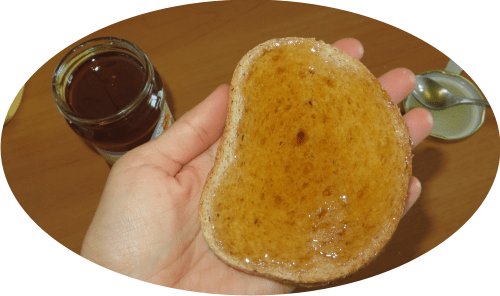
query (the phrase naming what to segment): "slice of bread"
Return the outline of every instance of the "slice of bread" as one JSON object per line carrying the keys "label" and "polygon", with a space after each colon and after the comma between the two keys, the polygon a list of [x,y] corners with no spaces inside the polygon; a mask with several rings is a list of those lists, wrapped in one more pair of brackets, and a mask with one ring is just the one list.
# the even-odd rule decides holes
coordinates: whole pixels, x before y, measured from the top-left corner
{"label": "slice of bread", "polygon": [[260,275],[283,282],[309,286],[324,284],[344,278],[372,260],[390,239],[402,215],[411,171],[411,147],[406,125],[398,109],[369,70],[356,59],[319,40],[298,38],[271,39],[249,51],[238,64],[231,83],[227,121],[213,168],[207,179],[200,202],[200,217],[203,233],[209,246],[221,260],[242,271]]}

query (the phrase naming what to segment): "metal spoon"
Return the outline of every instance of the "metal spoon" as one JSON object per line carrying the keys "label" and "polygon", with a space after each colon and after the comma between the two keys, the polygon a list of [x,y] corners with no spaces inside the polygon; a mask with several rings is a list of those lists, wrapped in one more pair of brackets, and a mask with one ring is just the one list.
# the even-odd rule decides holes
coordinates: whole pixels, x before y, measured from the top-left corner
{"label": "metal spoon", "polygon": [[427,77],[418,75],[416,78],[416,87],[413,91],[414,97],[421,103],[425,106],[429,108],[438,110],[448,108],[455,105],[462,104],[475,104],[480,105],[489,106],[489,104],[486,100],[480,99],[474,99],[457,96],[448,91],[446,88],[435,81]]}

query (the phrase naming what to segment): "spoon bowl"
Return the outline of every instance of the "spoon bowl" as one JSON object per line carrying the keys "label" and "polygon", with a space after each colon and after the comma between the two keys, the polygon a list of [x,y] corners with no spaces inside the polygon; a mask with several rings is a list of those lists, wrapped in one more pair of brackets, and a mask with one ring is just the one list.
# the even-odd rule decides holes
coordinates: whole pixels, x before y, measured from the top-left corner
{"label": "spoon bowl", "polygon": [[421,103],[425,106],[429,108],[438,110],[461,104],[474,104],[478,105],[489,106],[489,104],[486,100],[478,99],[474,99],[457,96],[452,93],[447,89],[443,86],[437,82],[429,78],[424,76],[418,75],[416,78],[416,86],[413,92],[415,98]]}
{"label": "spoon bowl", "polygon": [[[430,136],[439,140],[450,141],[460,140],[469,137],[479,130],[485,121],[487,110],[484,106],[473,104],[463,104],[448,108],[442,109],[429,108],[423,105],[417,98],[416,92],[412,91],[403,102],[404,110],[406,113],[415,108],[426,108],[432,116],[434,124]],[[420,76],[425,76],[437,82],[454,94],[462,97],[473,98],[486,101],[478,87],[462,75],[442,70],[433,70],[422,73],[417,76],[417,85]]]}

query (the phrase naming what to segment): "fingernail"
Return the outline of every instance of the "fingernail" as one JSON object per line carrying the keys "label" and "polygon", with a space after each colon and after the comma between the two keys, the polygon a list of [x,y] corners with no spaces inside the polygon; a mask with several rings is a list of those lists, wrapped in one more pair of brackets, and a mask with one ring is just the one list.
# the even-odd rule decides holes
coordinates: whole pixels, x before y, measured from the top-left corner
{"label": "fingernail", "polygon": [[428,123],[432,125],[433,127],[434,123],[434,122],[432,114],[429,112],[427,118]]}
{"label": "fingernail", "polygon": [[422,188],[421,182],[417,180],[416,183],[417,188],[420,193]]}
{"label": "fingernail", "polygon": [[363,48],[362,44],[358,47],[358,51],[361,57],[362,56],[364,55],[364,46]]}
{"label": "fingernail", "polygon": [[414,73],[413,72],[409,72],[413,75],[410,75],[410,80],[411,78],[412,83],[416,84],[416,77]]}

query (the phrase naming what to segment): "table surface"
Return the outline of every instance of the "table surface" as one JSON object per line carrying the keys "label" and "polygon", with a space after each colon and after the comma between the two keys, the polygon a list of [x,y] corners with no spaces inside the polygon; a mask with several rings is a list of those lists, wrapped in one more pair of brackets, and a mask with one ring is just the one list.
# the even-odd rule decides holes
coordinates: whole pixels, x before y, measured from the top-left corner
{"label": "table surface", "polygon": [[[176,7],[148,13],[112,25],[83,38],[87,39],[104,36],[117,36],[134,42],[147,54],[163,79],[171,98],[168,103],[176,119],[201,101],[220,84],[230,82],[235,66],[241,57],[257,44],[272,38],[290,36],[313,37],[330,43],[345,37],[356,37],[365,45],[365,54],[362,61],[376,77],[393,68],[407,67],[417,74],[430,70],[443,69],[449,60],[447,56],[423,41],[399,29],[369,18],[343,11],[317,6],[286,2],[254,1],[224,1]],[[73,45],[69,45],[44,65],[27,81],[22,102],[13,120],[4,127],[1,144],[2,159],[6,177],[14,195],[27,214],[46,232],[56,240],[78,254],[84,237],[96,209],[109,171],[104,159],[88,148],[68,126],[56,107],[52,96],[50,83],[53,70],[63,54]],[[420,199],[402,220],[394,236],[386,248],[373,263],[342,283],[357,281],[397,267],[427,252],[448,238],[472,216],[486,197],[492,185],[498,168],[500,152],[498,126],[491,108],[487,109],[485,123],[477,133],[463,140],[450,143],[427,138],[414,151],[414,175],[422,181],[423,189]]]}

